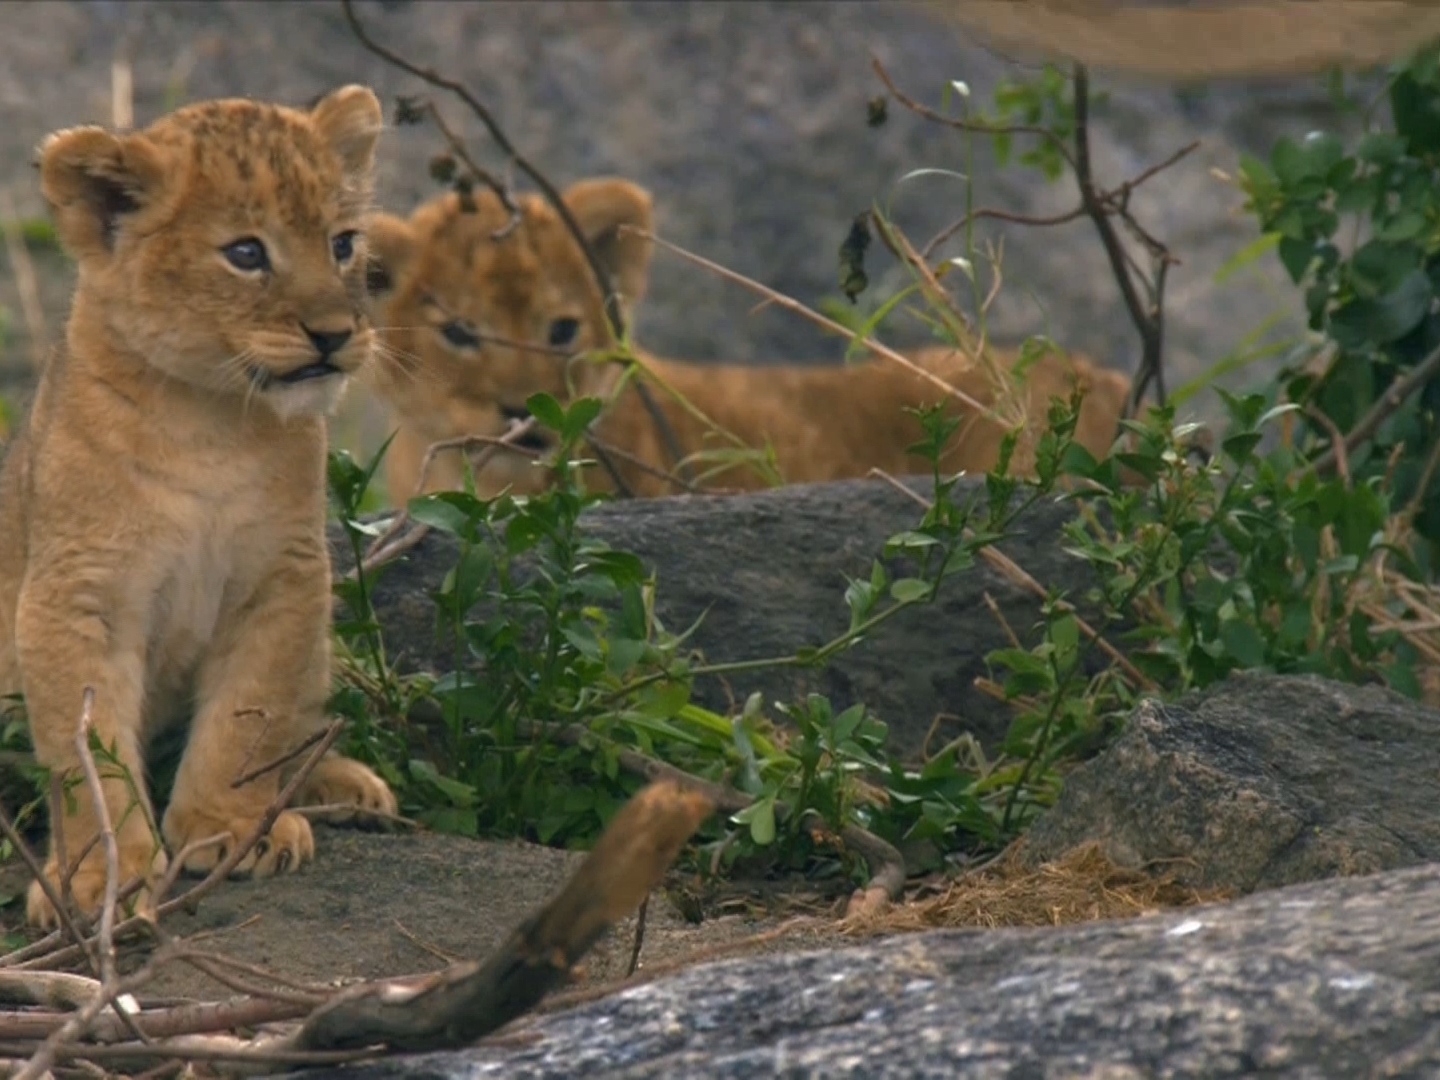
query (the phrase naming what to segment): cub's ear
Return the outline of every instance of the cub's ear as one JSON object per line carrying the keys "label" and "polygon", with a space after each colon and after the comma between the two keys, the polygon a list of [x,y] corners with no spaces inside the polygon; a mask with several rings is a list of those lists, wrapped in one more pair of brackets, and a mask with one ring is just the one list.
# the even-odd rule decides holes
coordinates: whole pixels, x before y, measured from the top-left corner
{"label": "cub's ear", "polygon": [[116,236],[123,219],[157,203],[163,193],[166,175],[165,159],[159,148],[142,134],[117,135],[94,125],[56,131],[43,140],[37,151],[42,193],[51,208],[62,245],[79,261],[88,257],[106,257],[114,249]]}
{"label": "cub's ear", "polygon": [[631,309],[643,297],[648,283],[648,271],[654,245],[647,239],[619,229],[623,225],[633,226],[648,232],[652,230],[652,200],[649,192],[634,183],[618,178],[596,178],[575,183],[564,194],[564,200],[601,261],[611,273],[624,305]]}
{"label": "cub's ear", "polygon": [[409,222],[397,216],[382,212],[375,212],[367,218],[364,230],[369,259],[367,270],[367,290],[371,296],[380,297],[393,293],[407,272],[419,247],[419,237]]}
{"label": "cub's ear", "polygon": [[372,90],[362,85],[350,84],[339,88],[321,97],[310,111],[311,120],[321,137],[339,156],[347,173],[356,178],[368,179],[373,169],[375,147],[383,125],[383,111],[378,98]]}

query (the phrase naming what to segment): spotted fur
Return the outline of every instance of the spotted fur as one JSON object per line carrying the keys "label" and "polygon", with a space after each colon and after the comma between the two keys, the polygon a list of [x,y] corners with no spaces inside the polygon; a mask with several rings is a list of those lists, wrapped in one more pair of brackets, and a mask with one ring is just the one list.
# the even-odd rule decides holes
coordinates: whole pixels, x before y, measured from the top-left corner
{"label": "spotted fur", "polygon": [[[421,205],[408,220],[380,213],[369,224],[382,351],[370,374],[398,429],[387,456],[387,482],[392,499],[402,501],[415,491],[424,452],[434,442],[469,434],[498,436],[534,392],[545,391],[564,401],[574,393],[604,394],[617,368],[570,359],[608,341],[600,295],[579,248],[554,210],[537,195],[520,197],[521,221],[501,236],[510,216],[492,194],[476,192],[472,213],[450,192]],[[872,467],[903,475],[926,467],[908,448],[920,440],[921,428],[907,408],[942,401],[964,408],[928,380],[882,358],[849,365],[717,365],[680,362],[638,352],[660,380],[653,390],[684,455],[733,445],[667,395],[660,383],[673,388],[712,421],[750,447],[773,446],[780,475],[789,483],[864,476]],[[1076,440],[1097,456],[1109,451],[1130,384],[1125,376],[1081,358],[1050,353],[1017,381],[1012,374],[1018,353],[1001,353],[989,368],[955,349],[935,347],[913,353],[914,363],[1013,422],[1025,421],[1013,466],[1021,473],[1033,469],[1034,448],[1049,402],[1078,384],[1085,395]],[[567,206],[614,278],[624,309],[630,316],[646,290],[652,245],[621,226],[651,230],[650,194],[625,180],[603,178],[579,182],[564,194]],[[612,461],[631,490],[644,495],[672,494],[676,487],[655,472],[669,467],[668,447],[636,391],[627,387],[609,407],[594,429],[605,443],[622,451]],[[1004,425],[972,411],[948,449],[946,468],[982,472],[996,463]],[[539,491],[547,475],[519,454],[500,453],[475,477],[481,493]],[[716,473],[713,458],[700,466],[712,486],[745,489],[765,485],[765,474],[742,462]],[[457,452],[438,457],[427,478],[426,491],[459,487],[465,465]],[[577,324],[573,337],[555,333],[565,319]],[[604,488],[609,478],[597,468],[594,481]]]}
{"label": "spotted fur", "polygon": [[[189,105],[135,134],[82,126],[54,133],[39,148],[40,180],[62,243],[77,261],[78,281],[64,344],[46,366],[30,413],[0,472],[0,692],[23,691],[37,759],[63,777],[78,774],[76,738],[85,688],[93,690],[92,724],[138,785],[138,803],[123,778],[105,779],[106,805],[118,834],[121,876],[152,882],[173,856],[200,840],[222,834],[220,844],[186,851],[186,869],[204,871],[252,833],[296,762],[236,787],[243,774],[281,757],[323,726],[329,683],[330,573],[325,537],[325,414],[372,352],[361,228],[370,205],[374,148],[383,120],[372,91],[350,85],[304,111],[239,99]],[[383,781],[361,764],[333,754],[321,761],[298,800],[393,813],[396,801]],[[70,859],[89,848],[70,884],[82,910],[98,906],[106,879],[96,809],[82,788],[57,823]],[[313,836],[305,817],[287,809],[236,871],[262,876],[297,867],[313,855]],[[190,729],[170,802],[157,833],[143,769],[145,743],[162,728],[189,718]],[[28,916],[35,924],[52,925],[57,915],[37,882],[29,891]],[[45,873],[56,882],[62,874],[53,841]]]}

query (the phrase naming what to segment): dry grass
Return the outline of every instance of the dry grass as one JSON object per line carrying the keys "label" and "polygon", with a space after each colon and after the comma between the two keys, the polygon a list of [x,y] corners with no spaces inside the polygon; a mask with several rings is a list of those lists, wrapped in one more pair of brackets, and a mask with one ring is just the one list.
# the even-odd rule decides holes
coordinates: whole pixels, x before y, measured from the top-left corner
{"label": "dry grass", "polygon": [[954,880],[937,895],[894,906],[877,916],[850,918],[841,927],[843,933],[853,936],[903,933],[945,928],[983,928],[1056,926],[1107,919],[1132,918],[1162,910],[1230,899],[1229,891],[1199,890],[1178,884],[1172,877],[1124,868],[1111,861],[1095,843],[1078,846],[1059,860],[1036,867],[1025,864],[1022,838],[994,862]]}

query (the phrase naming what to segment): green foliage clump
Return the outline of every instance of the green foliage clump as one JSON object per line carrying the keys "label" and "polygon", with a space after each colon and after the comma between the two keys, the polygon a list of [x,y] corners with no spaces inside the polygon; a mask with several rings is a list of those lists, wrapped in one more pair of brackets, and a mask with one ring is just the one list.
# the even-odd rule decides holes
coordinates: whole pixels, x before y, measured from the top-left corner
{"label": "green foliage clump", "polygon": [[[1385,477],[1398,506],[1414,505],[1416,530],[1431,544],[1429,559],[1440,546],[1440,472],[1435,465],[1440,436],[1440,373],[1432,359],[1440,350],[1440,44],[1424,50],[1390,72],[1385,92],[1389,124],[1368,123],[1365,135],[1349,148],[1335,132],[1317,131],[1302,140],[1280,139],[1267,160],[1244,159],[1241,180],[1251,211],[1277,242],[1278,255],[1291,278],[1302,287],[1310,326],[1333,347],[1333,360],[1321,370],[1309,368],[1286,372],[1288,398],[1308,408],[1300,416],[1317,454],[1331,448],[1336,431],[1350,434],[1404,379],[1421,377],[1425,384],[1392,410],[1374,433],[1349,450],[1348,466],[1357,481]],[[1416,372],[1429,360],[1428,374]]]}

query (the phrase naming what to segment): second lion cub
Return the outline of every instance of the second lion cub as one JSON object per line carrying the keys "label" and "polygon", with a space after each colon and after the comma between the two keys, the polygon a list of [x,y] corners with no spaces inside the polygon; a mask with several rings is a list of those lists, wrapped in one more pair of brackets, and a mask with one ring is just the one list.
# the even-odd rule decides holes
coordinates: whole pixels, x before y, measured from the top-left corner
{"label": "second lion cub", "polygon": [[[160,726],[194,716],[161,831],[171,853],[221,833],[227,840],[189,854],[187,869],[206,871],[253,832],[284,779],[275,769],[236,787],[242,775],[279,758],[324,725],[329,682],[330,571],[325,536],[325,414],[374,347],[364,297],[364,216],[370,208],[373,152],[383,119],[377,96],[362,86],[334,90],[307,112],[239,99],[184,107],[135,134],[85,127],[53,133],[40,147],[40,179],[63,245],[78,263],[78,283],[64,343],[42,374],[31,413],[5,459],[0,481],[0,692],[23,691],[37,758],[61,776],[76,776],[83,693],[93,690],[93,729],[130,773],[104,779],[105,802],[118,836],[121,879],[150,879],[165,866],[144,781],[143,746]],[[94,911],[104,894],[105,868],[96,809],[82,786],[53,827],[47,878],[60,880],[55,833],[71,859],[84,855],[70,885],[79,906]],[[332,754],[313,772],[298,799],[393,813],[396,799],[379,776],[358,763]],[[307,819],[287,809],[236,870],[260,876],[296,868],[314,853]],[[57,915],[37,881],[27,898],[31,923],[53,925]]]}

